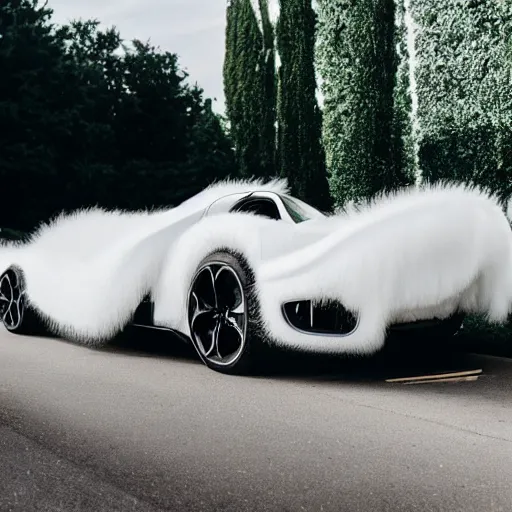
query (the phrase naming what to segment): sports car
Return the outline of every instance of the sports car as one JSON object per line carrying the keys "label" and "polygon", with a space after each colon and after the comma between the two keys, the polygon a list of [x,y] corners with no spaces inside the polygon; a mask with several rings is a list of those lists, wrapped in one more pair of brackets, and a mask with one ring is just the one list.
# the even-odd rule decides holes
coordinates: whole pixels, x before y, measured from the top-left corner
{"label": "sports car", "polygon": [[483,313],[494,322],[506,321],[512,305],[512,235],[509,219],[494,196],[476,188],[446,184],[403,189],[327,215],[291,195],[285,180],[219,182],[174,208],[140,212],[108,211],[96,207],[61,216],[39,227],[26,242],[5,242],[0,249],[0,300],[2,323],[13,333],[37,334],[44,331],[89,345],[103,344],[130,325],[169,330],[192,343],[202,361],[211,369],[226,373],[250,373],[268,360],[268,347],[329,354],[373,354],[383,347],[390,331],[432,329],[439,335],[453,336],[467,313]]}

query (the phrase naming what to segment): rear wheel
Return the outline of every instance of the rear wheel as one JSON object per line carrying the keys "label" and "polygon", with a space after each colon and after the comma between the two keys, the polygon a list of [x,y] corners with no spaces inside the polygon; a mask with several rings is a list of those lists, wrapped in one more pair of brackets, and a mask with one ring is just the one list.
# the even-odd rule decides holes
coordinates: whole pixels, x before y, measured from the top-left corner
{"label": "rear wheel", "polygon": [[43,333],[43,326],[33,309],[28,306],[26,298],[26,294],[23,275],[20,269],[13,267],[3,273],[0,277],[0,316],[5,327],[8,331],[13,333],[30,335]]}
{"label": "rear wheel", "polygon": [[188,297],[188,320],[192,341],[203,362],[210,368],[223,373],[236,374],[246,374],[255,371],[260,361],[262,345],[259,330],[257,297],[253,294],[254,280],[251,270],[242,258],[227,252],[217,252],[204,259],[199,266],[193,278]]}

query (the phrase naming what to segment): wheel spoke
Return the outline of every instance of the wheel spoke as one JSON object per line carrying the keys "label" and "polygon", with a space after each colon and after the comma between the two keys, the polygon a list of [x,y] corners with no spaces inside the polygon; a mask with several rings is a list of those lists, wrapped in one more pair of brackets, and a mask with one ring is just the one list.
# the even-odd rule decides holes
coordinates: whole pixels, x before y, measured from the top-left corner
{"label": "wheel spoke", "polygon": [[24,306],[25,301],[24,298],[24,294],[25,293],[21,292],[17,300],[14,301],[14,305],[17,307],[15,309],[17,318],[20,323],[23,316]]}
{"label": "wheel spoke", "polygon": [[218,303],[217,298],[215,286],[215,281],[214,274],[212,268],[208,266],[200,274],[197,279],[196,294],[200,299],[204,307],[216,308]]}
{"label": "wheel spoke", "polygon": [[3,320],[4,324],[9,327],[13,325],[13,320],[11,308],[9,307],[6,311],[4,315]]}
{"label": "wheel spoke", "polygon": [[195,303],[192,307],[193,314],[191,320],[191,324],[193,325],[197,318],[205,314],[214,312],[214,308],[213,308],[199,298],[196,293],[192,292],[192,298]]}
{"label": "wheel spoke", "polygon": [[11,326],[16,326],[19,322],[19,309],[17,305],[16,301],[13,301],[9,310],[12,321]]}
{"label": "wheel spoke", "polygon": [[194,332],[201,330],[196,328],[199,324],[203,324],[199,326],[204,328],[204,324],[211,324],[212,322],[216,320],[215,316],[215,312],[212,310],[208,310],[206,311],[202,311],[194,315],[191,321],[191,327]]}
{"label": "wheel spoke", "polygon": [[212,347],[212,337],[217,325],[218,321],[213,312],[209,313],[205,313],[197,316],[194,324],[191,328],[191,333],[198,343],[200,347],[201,352],[205,354],[210,352]]}
{"label": "wheel spoke", "polygon": [[207,357],[211,357],[213,352],[215,351],[215,356],[220,357],[221,357],[219,353],[219,333],[221,328],[221,324],[220,321],[217,321],[214,329],[211,336],[211,344],[209,349],[205,352],[205,356]]}
{"label": "wheel spoke", "polygon": [[[7,274],[2,277],[0,284],[0,313],[2,316],[2,321],[5,316],[10,306],[12,298],[12,288],[10,285],[10,281]],[[9,292],[6,291],[9,290]]]}
{"label": "wheel spoke", "polygon": [[241,329],[240,329],[237,324],[235,328],[225,320],[221,325],[219,332],[217,352],[221,360],[228,360],[238,353],[243,346],[243,334]]}
{"label": "wheel spoke", "polygon": [[244,334],[243,333],[242,329],[238,323],[234,318],[230,316],[226,316],[226,325],[236,331],[240,338],[240,342],[242,343]]}
{"label": "wheel spoke", "polygon": [[0,283],[0,300],[5,300],[3,301],[11,302],[13,297],[13,288],[8,274],[5,274],[2,279]]}
{"label": "wheel spoke", "polygon": [[219,308],[223,309],[227,308],[233,310],[243,305],[243,293],[239,285],[237,278],[229,266],[222,266],[215,275],[214,280],[214,284]]}

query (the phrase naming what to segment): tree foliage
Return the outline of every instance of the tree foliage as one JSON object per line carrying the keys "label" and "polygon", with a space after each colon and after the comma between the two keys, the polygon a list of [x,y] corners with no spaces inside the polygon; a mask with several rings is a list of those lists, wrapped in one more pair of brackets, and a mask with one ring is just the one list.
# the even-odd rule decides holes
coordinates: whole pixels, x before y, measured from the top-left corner
{"label": "tree foliage", "polygon": [[395,133],[401,122],[396,119],[396,111],[394,107],[397,63],[395,24],[395,0],[318,0],[319,28],[317,47],[317,67],[323,80],[324,110],[323,132],[327,164],[330,176],[330,188],[336,202],[339,206],[347,200],[370,196],[382,190],[389,190],[412,182],[412,177],[403,162],[402,138]]}
{"label": "tree foliage", "polygon": [[227,116],[230,122],[230,130],[235,144],[237,164],[242,176],[269,177],[275,175],[275,64],[273,27],[269,20],[267,0],[259,0],[257,15],[250,0],[231,0],[227,8],[226,47],[223,73]]}
{"label": "tree foliage", "polygon": [[309,1],[299,0],[280,0],[280,14],[276,29],[277,41],[277,49],[280,57],[278,99],[278,165],[281,176],[286,177],[294,194],[313,205],[328,210],[331,206],[331,202],[325,166],[325,155],[322,143],[322,119],[316,96],[317,87],[314,61],[316,26],[316,15]]}
{"label": "tree foliage", "polygon": [[445,2],[441,0],[414,0],[412,4],[416,22],[421,28],[417,40],[419,113],[422,125],[420,159],[424,177],[430,181],[445,179],[474,182],[491,188],[506,196],[511,194],[512,161],[512,4],[506,1],[476,0]]}
{"label": "tree foliage", "polygon": [[177,56],[138,41],[125,45],[116,29],[100,30],[96,21],[75,22],[58,28],[51,23],[51,10],[38,5],[37,0],[6,0],[0,4],[0,130],[0,181],[5,200],[0,203],[0,224],[12,228],[29,229],[61,210],[97,204],[107,207],[142,208],[175,204],[192,195],[214,180],[235,173],[234,156],[231,143],[222,127],[220,118],[212,112],[211,101],[204,99],[202,90],[187,84],[187,75],[179,69]]}

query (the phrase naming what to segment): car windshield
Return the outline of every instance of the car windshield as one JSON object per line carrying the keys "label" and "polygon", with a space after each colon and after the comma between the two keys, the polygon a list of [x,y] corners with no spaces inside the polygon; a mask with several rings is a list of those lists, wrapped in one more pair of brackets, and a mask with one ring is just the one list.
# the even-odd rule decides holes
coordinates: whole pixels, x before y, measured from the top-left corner
{"label": "car windshield", "polygon": [[296,198],[286,195],[280,195],[280,196],[287,211],[294,221],[295,223],[299,223],[315,218],[323,217],[324,215],[318,210],[304,202]]}

